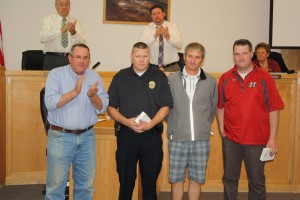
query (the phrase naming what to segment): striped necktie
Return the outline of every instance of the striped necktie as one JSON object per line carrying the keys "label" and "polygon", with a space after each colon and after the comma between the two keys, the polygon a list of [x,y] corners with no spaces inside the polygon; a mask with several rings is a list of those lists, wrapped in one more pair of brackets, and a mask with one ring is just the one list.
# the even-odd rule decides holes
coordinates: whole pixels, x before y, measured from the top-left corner
{"label": "striped necktie", "polygon": [[[64,32],[66,33],[62,33],[61,38],[61,43],[64,48],[66,48],[68,45],[68,31]],[[62,29],[66,24],[66,18],[63,18],[62,21]]]}
{"label": "striped necktie", "polygon": [[159,38],[159,51],[158,62],[158,66],[161,67],[163,66],[164,50],[164,44],[163,35],[160,35]]}

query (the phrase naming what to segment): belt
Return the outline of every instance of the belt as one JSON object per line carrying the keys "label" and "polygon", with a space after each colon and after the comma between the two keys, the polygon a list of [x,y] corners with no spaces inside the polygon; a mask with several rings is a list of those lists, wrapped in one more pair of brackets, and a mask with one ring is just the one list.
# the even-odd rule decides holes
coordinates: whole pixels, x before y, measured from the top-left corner
{"label": "belt", "polygon": [[[175,64],[177,64],[177,62],[172,62],[172,63],[165,65],[162,66],[162,68],[166,68]],[[154,66],[160,68],[158,65],[154,64],[151,64]]]}
{"label": "belt", "polygon": [[47,52],[44,54],[49,55],[65,56],[68,56],[70,54],[68,53],[54,52]]}
{"label": "belt", "polygon": [[79,130],[73,130],[65,129],[61,127],[53,125],[50,125],[50,129],[63,132],[69,133],[80,134],[89,130],[94,127],[92,126],[94,125],[92,125],[85,129]]}

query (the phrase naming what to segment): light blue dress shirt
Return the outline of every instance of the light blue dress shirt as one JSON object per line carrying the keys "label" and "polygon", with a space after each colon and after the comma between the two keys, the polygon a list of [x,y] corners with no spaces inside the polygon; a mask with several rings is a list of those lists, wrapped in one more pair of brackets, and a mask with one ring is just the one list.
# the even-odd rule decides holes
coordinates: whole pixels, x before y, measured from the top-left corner
{"label": "light blue dress shirt", "polygon": [[[62,107],[57,109],[56,107],[62,95],[74,89],[79,76],[73,72],[70,65],[67,66],[56,68],[50,71],[46,82],[45,101],[46,106],[48,110],[48,120],[50,124],[62,127],[66,129],[75,130],[84,129],[96,123],[98,119],[98,115],[101,113],[105,113],[108,105],[108,95],[105,90],[101,77],[94,71],[87,69],[84,74],[86,78],[83,80],[81,92],[73,99]],[[97,94],[101,99],[103,103],[103,107],[102,110],[97,110],[89,99],[87,95],[88,89],[98,81],[99,81],[98,90]]]}

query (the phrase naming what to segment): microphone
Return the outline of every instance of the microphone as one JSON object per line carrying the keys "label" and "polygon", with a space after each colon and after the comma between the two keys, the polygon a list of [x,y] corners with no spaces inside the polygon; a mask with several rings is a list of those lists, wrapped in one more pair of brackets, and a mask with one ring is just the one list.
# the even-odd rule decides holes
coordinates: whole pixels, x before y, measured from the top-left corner
{"label": "microphone", "polygon": [[93,70],[99,66],[100,64],[100,62],[98,62],[94,65],[93,65],[91,69]]}
{"label": "microphone", "polygon": [[295,70],[289,70],[288,69],[287,74],[290,74],[295,73]]}

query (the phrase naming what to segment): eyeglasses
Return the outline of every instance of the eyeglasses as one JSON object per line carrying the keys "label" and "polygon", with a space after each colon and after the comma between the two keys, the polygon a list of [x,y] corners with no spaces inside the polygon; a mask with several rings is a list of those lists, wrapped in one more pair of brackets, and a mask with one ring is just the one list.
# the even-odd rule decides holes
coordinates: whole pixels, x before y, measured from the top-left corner
{"label": "eyeglasses", "polygon": [[83,60],[85,62],[89,61],[90,58],[86,56],[85,57],[77,56],[72,56],[76,61],[80,61]]}

